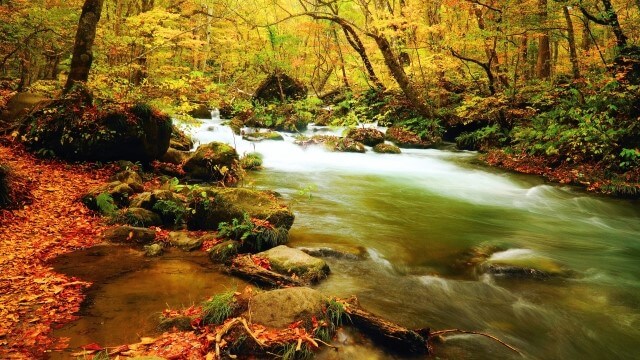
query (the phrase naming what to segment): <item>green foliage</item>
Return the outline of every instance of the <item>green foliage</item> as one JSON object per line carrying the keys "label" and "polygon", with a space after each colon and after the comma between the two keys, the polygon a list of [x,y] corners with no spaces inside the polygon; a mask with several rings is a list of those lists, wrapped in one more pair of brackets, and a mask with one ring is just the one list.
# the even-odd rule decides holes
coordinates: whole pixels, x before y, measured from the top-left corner
{"label": "green foliage", "polygon": [[342,325],[345,320],[351,321],[349,315],[347,314],[343,304],[339,302],[334,299],[332,299],[327,302],[326,307],[326,315],[333,330],[338,328]]}
{"label": "green foliage", "polygon": [[217,295],[202,304],[202,312],[203,316],[202,320],[204,324],[211,324],[218,325],[223,323],[233,313],[234,291],[229,291]]}
{"label": "green foliage", "polygon": [[263,158],[261,154],[256,152],[251,152],[253,153],[248,153],[243,156],[240,160],[240,166],[244,169],[249,170],[253,170],[258,169],[262,166],[263,160]]}
{"label": "green foliage", "polygon": [[283,344],[278,352],[278,356],[283,360],[305,360],[313,358],[314,354],[309,348],[307,344],[303,344],[300,350],[297,350],[297,345],[296,341],[291,343]]}
{"label": "green foliage", "polygon": [[631,149],[623,148],[619,155],[621,160],[622,160],[619,165],[621,169],[629,169],[636,166],[640,165],[640,150],[636,148],[637,149]]}
{"label": "green foliage", "polygon": [[247,213],[244,213],[242,219],[234,218],[230,224],[226,222],[221,222],[218,227],[219,235],[234,240],[239,241],[245,246],[255,251],[262,251],[272,247],[286,243],[288,240],[288,233],[287,229],[282,227],[276,228],[271,225],[267,221],[255,219],[251,219]]}
{"label": "green foliage", "polygon": [[441,138],[444,132],[444,128],[443,127],[438,119],[429,119],[419,116],[400,121],[398,124],[408,129],[418,135],[421,139],[436,142],[438,142],[433,140]]}
{"label": "green foliage", "polygon": [[117,212],[118,208],[114,202],[113,197],[108,193],[103,192],[96,196],[96,205],[99,211],[103,214],[109,216],[113,216]]}
{"label": "green foliage", "polygon": [[183,222],[188,213],[188,210],[182,203],[170,200],[160,200],[155,203],[153,207],[153,211],[160,214],[164,222],[172,222],[177,225]]}
{"label": "green foliage", "polygon": [[494,147],[500,146],[506,142],[507,138],[502,129],[498,124],[493,124],[471,132],[467,132],[460,135],[456,138],[456,144],[459,149],[472,150],[479,150],[484,151]]}

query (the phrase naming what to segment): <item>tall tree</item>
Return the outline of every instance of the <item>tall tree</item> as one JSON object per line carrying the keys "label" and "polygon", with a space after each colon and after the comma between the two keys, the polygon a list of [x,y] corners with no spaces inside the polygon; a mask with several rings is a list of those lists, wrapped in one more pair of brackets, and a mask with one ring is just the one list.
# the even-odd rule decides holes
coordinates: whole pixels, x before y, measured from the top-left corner
{"label": "tall tree", "polygon": [[105,0],[86,0],[83,6],[76,34],[70,70],[64,90],[64,92],[68,92],[76,82],[87,82],[89,73],[93,60],[93,53],[92,49],[95,39],[97,25],[100,19],[103,4]]}
{"label": "tall tree", "polygon": [[[551,52],[549,35],[549,31],[545,29],[539,37],[537,61],[536,66],[536,77],[543,79],[549,78],[551,74]],[[539,5],[539,12],[541,20],[541,24],[545,22],[547,18],[547,0],[539,0],[538,7]]]}
{"label": "tall tree", "polygon": [[568,6],[563,6],[563,12],[567,26],[567,36],[570,53],[570,61],[572,65],[572,74],[574,79],[580,78],[580,73],[577,55],[575,37],[574,29],[573,24],[569,10]]}

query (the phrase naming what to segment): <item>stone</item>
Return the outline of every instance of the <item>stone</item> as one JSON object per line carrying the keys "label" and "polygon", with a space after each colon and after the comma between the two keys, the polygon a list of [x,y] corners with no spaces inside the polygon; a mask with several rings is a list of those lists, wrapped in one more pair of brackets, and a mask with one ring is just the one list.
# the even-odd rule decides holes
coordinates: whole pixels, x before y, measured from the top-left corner
{"label": "stone", "polygon": [[130,186],[119,181],[113,181],[113,182],[99,186],[91,190],[80,199],[86,207],[95,211],[101,211],[97,203],[97,198],[99,195],[104,193],[109,195],[113,200],[115,205],[119,207],[127,206],[129,203],[129,197],[135,193],[135,192]]}
{"label": "stone", "polygon": [[130,203],[130,207],[134,207],[143,208],[149,210],[153,210],[154,205],[159,201],[163,200],[166,201],[179,201],[175,194],[169,190],[154,190],[150,192],[144,192],[137,195],[132,199]]}
{"label": "stone", "polygon": [[[198,189],[189,197],[193,199],[189,206],[193,211],[188,221],[189,228],[195,230],[217,230],[219,223],[224,222],[230,223],[235,219],[242,220],[246,212],[250,217],[268,221],[276,228],[282,227],[289,231],[294,221],[295,217],[293,213],[285,203],[271,191],[254,190],[245,188],[210,188],[206,190]],[[204,191],[206,198],[202,197]]]}
{"label": "stone", "polygon": [[153,244],[144,246],[145,254],[145,256],[150,257],[156,257],[162,255],[164,251],[164,246],[160,243],[155,243]]}
{"label": "stone", "polygon": [[102,236],[107,242],[119,243],[151,244],[156,238],[156,231],[144,228],[128,226],[118,226],[105,230]]}
{"label": "stone", "polygon": [[183,169],[189,177],[204,180],[211,180],[218,181],[224,179],[225,175],[222,172],[223,167],[226,167],[228,171],[232,172],[239,158],[236,150],[232,147],[226,144],[218,142],[213,142],[208,144],[200,145],[193,155],[183,164]]}
{"label": "stone", "polygon": [[189,151],[193,148],[194,144],[193,140],[183,131],[179,128],[173,124],[172,131],[170,141],[170,148],[181,151]]}
{"label": "stone", "polygon": [[194,328],[191,326],[192,320],[189,316],[177,316],[177,317],[167,318],[163,318],[158,325],[158,330],[162,332],[169,331],[175,328],[176,330],[181,331],[190,331]]}
{"label": "stone", "polygon": [[381,144],[378,144],[373,147],[373,151],[377,153],[388,154],[400,154],[401,150],[398,146],[391,144],[383,143],[379,143]]}
{"label": "stone", "polygon": [[[53,152],[56,156],[70,160],[113,161],[117,160],[150,161],[160,158],[167,150],[170,142],[172,121],[170,117],[155,110],[146,104],[124,105],[107,103],[94,107],[91,97],[83,92],[72,91],[64,97],[50,102],[44,106],[37,108],[29,114],[19,128],[19,138],[29,150],[37,151],[43,149]],[[87,117],[91,119],[91,126],[86,127]]]}
{"label": "stone", "polygon": [[326,298],[318,291],[307,287],[292,287],[287,288],[258,293],[252,298],[249,313],[244,315],[255,323],[278,329],[282,329],[295,322],[301,320],[310,322],[312,317],[322,318],[322,309],[326,302]]}
{"label": "stone", "polygon": [[292,276],[290,275],[294,274],[300,278],[310,281],[316,281],[326,277],[330,271],[329,267],[324,260],[309,255],[301,250],[288,247],[284,245],[280,245],[271,249],[256,254],[256,256],[268,259],[272,270],[281,274]]}
{"label": "stone", "polygon": [[184,251],[192,251],[200,248],[203,243],[203,239],[201,238],[194,237],[185,232],[175,231],[177,232],[169,232],[168,237],[169,243],[173,246],[178,248]]}
{"label": "stone", "polygon": [[143,180],[139,173],[131,169],[127,169],[116,174],[111,177],[109,181],[119,181],[122,183],[126,184],[137,193],[144,191]]}
{"label": "stone", "polygon": [[210,119],[212,118],[211,111],[207,106],[203,104],[198,104],[194,109],[190,110],[188,114],[192,117],[194,118],[201,119]]}
{"label": "stone", "polygon": [[122,211],[118,216],[118,220],[119,220],[130,225],[142,227],[157,226],[162,226],[162,221],[159,215],[149,210],[142,208],[131,207],[127,209]]}
{"label": "stone", "polygon": [[269,140],[280,141],[284,140],[283,136],[279,133],[274,131],[269,131],[267,132],[255,132],[244,134],[243,137],[244,140],[256,142],[264,140]]}
{"label": "stone", "polygon": [[336,136],[330,135],[315,135],[310,138],[299,140],[298,139],[295,143],[302,146],[315,145],[323,144],[328,151],[339,152],[351,152],[364,153],[366,150],[364,144],[356,141],[350,138],[341,138]]}
{"label": "stone", "polygon": [[186,151],[177,150],[171,147],[170,147],[164,155],[160,159],[160,161],[177,165],[179,165],[186,161],[191,155],[190,152]]}
{"label": "stone", "polygon": [[364,247],[354,247],[342,246],[338,249],[329,247],[303,247],[297,248],[300,250],[311,256],[315,257],[326,258],[332,258],[350,260],[362,260],[368,258],[368,253]]}
{"label": "stone", "polygon": [[354,140],[368,146],[374,146],[383,143],[385,135],[381,131],[374,128],[352,128],[347,132],[346,137]]}
{"label": "stone", "polygon": [[281,101],[288,99],[298,100],[307,97],[307,87],[299,81],[279,71],[276,71],[265,79],[254,93],[254,99],[260,101],[266,102]]}

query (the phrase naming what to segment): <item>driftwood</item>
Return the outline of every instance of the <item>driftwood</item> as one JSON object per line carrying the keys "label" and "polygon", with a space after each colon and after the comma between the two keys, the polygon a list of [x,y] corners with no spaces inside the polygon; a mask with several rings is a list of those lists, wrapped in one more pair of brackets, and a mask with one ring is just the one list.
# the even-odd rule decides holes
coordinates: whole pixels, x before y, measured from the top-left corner
{"label": "driftwood", "polygon": [[429,329],[421,331],[422,334],[412,330],[407,329],[384,319],[363,309],[359,304],[356,298],[352,297],[345,306],[345,310],[349,317],[352,324],[364,333],[370,336],[373,340],[382,345],[390,348],[395,352],[399,352],[409,354],[429,354],[428,340],[429,336]]}
{"label": "driftwood", "polygon": [[293,286],[302,286],[307,285],[303,281],[268,270],[255,264],[249,255],[240,255],[232,259],[229,271],[232,275],[239,276],[259,285],[275,288],[279,288]]}

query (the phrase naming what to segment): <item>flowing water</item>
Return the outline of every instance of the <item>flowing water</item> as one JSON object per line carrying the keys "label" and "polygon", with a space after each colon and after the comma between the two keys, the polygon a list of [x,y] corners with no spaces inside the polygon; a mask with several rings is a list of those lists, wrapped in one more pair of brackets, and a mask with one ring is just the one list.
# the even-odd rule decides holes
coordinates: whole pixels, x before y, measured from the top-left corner
{"label": "flowing water", "polygon": [[[285,141],[246,142],[215,118],[191,129],[199,142],[222,141],[235,146],[240,154],[256,151],[264,156],[263,170],[250,173],[243,186],[277,190],[289,201],[297,217],[290,234],[291,247],[327,247],[348,251],[364,251],[368,255],[362,260],[327,258],[333,273],[316,287],[325,293],[345,297],[356,294],[365,308],[410,328],[463,329],[491,334],[522,351],[522,357],[486,337],[454,334],[435,346],[437,357],[445,359],[635,359],[640,353],[640,211],[639,203],[602,198],[565,187],[547,185],[537,178],[512,174],[474,164],[477,154],[444,150],[406,150],[400,155],[330,153],[319,147],[303,148],[293,144],[293,135],[285,134]],[[128,308],[142,306],[152,298],[162,301],[167,297],[185,303],[183,282],[189,283],[197,296],[216,290],[207,267],[179,263],[179,278],[167,294],[157,294],[163,290],[144,285],[140,295],[126,292],[145,278],[150,285],[161,270],[137,271],[95,290],[96,303],[86,310],[95,317],[94,326],[115,317],[112,310],[99,308],[98,299],[105,297],[105,303],[128,304],[117,311],[133,312]],[[475,248],[500,250],[488,255],[490,262],[506,262],[564,275],[544,280],[486,276],[467,263],[469,251]],[[365,343],[353,343],[353,337],[341,336],[337,342],[348,343],[338,352],[331,350],[318,356],[324,359],[386,359],[392,356]],[[136,342],[135,331],[117,330],[124,333],[118,342]],[[340,133],[342,129],[310,128],[309,133]],[[109,345],[90,331],[87,339]],[[221,277],[216,281],[227,285],[233,280]],[[61,335],[77,336],[78,331],[69,330]],[[72,326],[81,327],[86,318]]]}
{"label": "flowing water", "polygon": [[[199,142],[222,141],[234,145],[240,154],[256,151],[264,156],[264,170],[250,176],[245,185],[278,190],[293,204],[296,220],[291,232],[291,245],[303,247],[326,246],[338,249],[365,248],[369,256],[362,261],[328,259],[333,273],[317,287],[326,293],[341,296],[357,295],[365,307],[411,328],[430,327],[434,329],[458,328],[489,333],[520,349],[527,359],[633,359],[640,355],[640,208],[637,203],[602,198],[565,187],[546,185],[539,178],[516,175],[475,165],[475,153],[438,150],[404,150],[402,155],[367,153],[363,154],[327,152],[320,147],[301,148],[293,143],[293,136],[285,134],[285,141],[245,142],[214,118],[193,130]],[[490,261],[504,261],[570,275],[546,280],[504,278],[481,275],[464,265],[465,253],[474,247],[493,247],[504,250],[491,255]],[[440,358],[496,359],[520,357],[506,348],[483,337],[471,335],[455,335],[435,347]],[[343,129],[311,128],[308,133],[340,134]],[[371,352],[355,353],[343,358],[372,358]]]}

